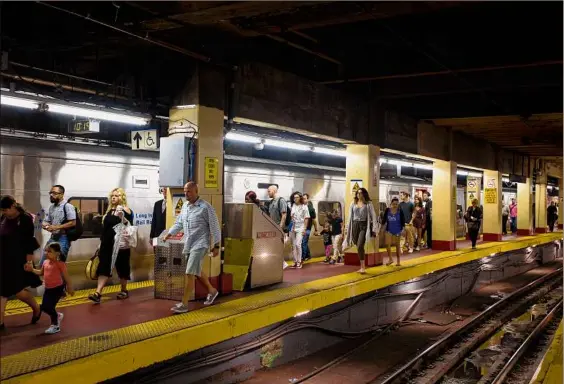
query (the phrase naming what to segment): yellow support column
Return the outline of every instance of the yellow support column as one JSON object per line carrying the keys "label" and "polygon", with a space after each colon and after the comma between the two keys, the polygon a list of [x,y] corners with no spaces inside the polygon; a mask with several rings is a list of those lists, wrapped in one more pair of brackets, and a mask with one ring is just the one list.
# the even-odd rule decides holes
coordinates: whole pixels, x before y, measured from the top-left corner
{"label": "yellow support column", "polygon": [[484,170],[484,188],[483,211],[483,219],[482,223],[483,231],[483,241],[502,241],[502,217],[501,210],[502,190],[501,186],[502,180],[502,176],[501,172],[489,170]]}
{"label": "yellow support column", "polygon": [[[343,207],[343,219],[345,223],[348,223],[349,208],[354,200],[355,191],[359,188],[364,188],[368,191],[378,217],[379,217],[379,161],[380,151],[379,147],[372,145],[355,145],[347,145],[346,174],[345,207]],[[377,237],[366,241],[365,250],[366,254],[365,261],[367,267],[382,264],[382,258],[379,252],[379,241]],[[345,251],[345,264],[350,265],[360,265],[356,247],[353,247]]]}
{"label": "yellow support column", "polygon": [[432,249],[436,250],[447,251],[456,249],[456,203],[457,179],[456,175],[457,165],[455,162],[436,160],[433,165],[433,179],[432,183],[433,197],[433,213],[432,230],[433,232]]}
{"label": "yellow support column", "polygon": [[547,233],[547,186],[544,182],[543,184],[536,184],[535,189],[535,233]]}
{"label": "yellow support column", "polygon": [[[223,191],[223,129],[224,111],[200,105],[191,105],[180,108],[172,108],[169,112],[169,134],[174,135],[182,135],[191,137],[195,140],[196,146],[194,181],[198,184],[200,198],[211,204],[214,208],[220,225],[222,225]],[[174,223],[181,204],[172,196],[179,196],[185,201],[183,189],[177,188],[169,188],[167,195],[167,206],[174,208],[167,210],[167,227],[170,228]],[[221,258],[205,256],[203,264],[203,270],[208,276],[212,284],[218,289],[219,283],[219,276],[221,272]],[[190,299],[205,297],[206,292],[202,284],[198,280],[194,290],[195,296]]]}
{"label": "yellow support column", "polygon": [[517,183],[517,235],[522,236],[529,236],[533,234],[533,219],[532,202],[531,183],[531,179],[527,178],[525,183]]}
{"label": "yellow support column", "polygon": [[[478,199],[482,203],[482,177],[467,177],[466,200],[466,209],[471,206],[474,199]],[[466,240],[470,240],[469,233],[466,233]]]}
{"label": "yellow support column", "polygon": [[558,189],[559,187],[558,198],[558,228],[563,230],[564,226],[564,215],[563,208],[564,210],[563,199],[563,184],[561,180],[563,180],[564,179],[559,179],[559,184]]}

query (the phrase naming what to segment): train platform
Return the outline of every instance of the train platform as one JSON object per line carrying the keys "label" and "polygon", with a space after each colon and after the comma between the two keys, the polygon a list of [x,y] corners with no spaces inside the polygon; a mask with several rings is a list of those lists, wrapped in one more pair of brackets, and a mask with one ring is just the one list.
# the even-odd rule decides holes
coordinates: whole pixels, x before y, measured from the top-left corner
{"label": "train platform", "polygon": [[308,312],[313,311],[376,290],[430,273],[493,255],[545,244],[562,239],[562,232],[531,236],[511,237],[501,242],[480,242],[476,250],[471,250],[468,242],[458,242],[459,249],[455,251],[439,252],[428,250],[404,256],[400,267],[384,266],[369,268],[364,276],[356,273],[357,265],[327,265],[316,260],[305,265],[303,269],[285,271],[283,283],[249,292],[238,292],[219,298],[213,306],[206,307],[200,302],[190,303],[191,312],[181,315],[172,315],[170,309],[175,302],[153,299],[153,283],[149,281],[129,284],[130,298],[124,301],[115,300],[118,286],[108,287],[101,305],[94,305],[87,300],[88,291],[80,291],[73,297],[64,299],[59,307],[65,315],[60,334],[44,336],[43,331],[49,324],[45,315],[37,325],[29,325],[31,314],[24,304],[16,301],[7,303],[6,329],[1,334],[1,380],[10,383],[70,381],[74,383],[92,383],[101,382],[224,341],[246,334]]}
{"label": "train platform", "polygon": [[564,341],[563,336],[563,322],[561,321],[552,341],[539,366],[530,384],[547,384],[562,383],[564,375],[563,364],[563,345]]}

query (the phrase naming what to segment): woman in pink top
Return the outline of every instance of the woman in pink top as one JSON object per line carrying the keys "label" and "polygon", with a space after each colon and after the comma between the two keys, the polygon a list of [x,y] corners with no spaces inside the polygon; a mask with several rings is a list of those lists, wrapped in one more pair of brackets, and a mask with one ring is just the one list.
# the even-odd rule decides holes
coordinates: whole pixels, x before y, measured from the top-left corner
{"label": "woman in pink top", "polygon": [[51,326],[44,332],[47,334],[54,334],[60,332],[60,324],[63,317],[63,313],[57,313],[56,308],[57,303],[65,295],[65,288],[69,295],[73,296],[74,293],[64,260],[64,256],[59,243],[54,242],[47,245],[45,250],[46,258],[40,270],[33,269],[33,265],[29,263],[25,265],[25,270],[32,272],[39,276],[44,276],[45,289],[42,302],[40,309],[51,317]]}

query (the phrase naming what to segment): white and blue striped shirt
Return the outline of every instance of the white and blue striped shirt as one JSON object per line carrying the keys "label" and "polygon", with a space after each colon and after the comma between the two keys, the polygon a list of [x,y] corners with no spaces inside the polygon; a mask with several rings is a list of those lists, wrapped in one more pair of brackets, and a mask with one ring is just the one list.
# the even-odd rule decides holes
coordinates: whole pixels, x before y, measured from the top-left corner
{"label": "white and blue striped shirt", "polygon": [[221,240],[221,233],[220,226],[214,208],[207,202],[199,198],[192,205],[187,201],[183,204],[181,212],[177,218],[175,223],[168,232],[171,236],[183,229],[184,237],[184,253],[189,253],[197,249],[205,248],[210,250],[211,244],[218,244]]}

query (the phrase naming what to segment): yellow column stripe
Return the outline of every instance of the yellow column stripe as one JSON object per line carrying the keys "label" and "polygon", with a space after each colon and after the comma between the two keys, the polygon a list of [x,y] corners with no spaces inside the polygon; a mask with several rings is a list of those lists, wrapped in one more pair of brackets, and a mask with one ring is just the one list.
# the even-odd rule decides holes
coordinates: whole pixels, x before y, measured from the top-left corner
{"label": "yellow column stripe", "polygon": [[254,295],[250,301],[248,297],[230,301],[182,315],[168,317],[111,331],[67,341],[5,357],[0,360],[2,366],[1,379],[7,383],[21,383],[71,381],[75,383],[95,383],[119,376],[232,338],[237,337],[285,320],[300,312],[311,311],[337,303],[347,299],[423,275],[488,256],[493,253],[507,252],[562,239],[562,232],[519,238],[518,240],[483,244],[476,251],[466,250],[445,252],[406,261],[402,267],[377,267],[368,269],[368,274],[349,273]]}

